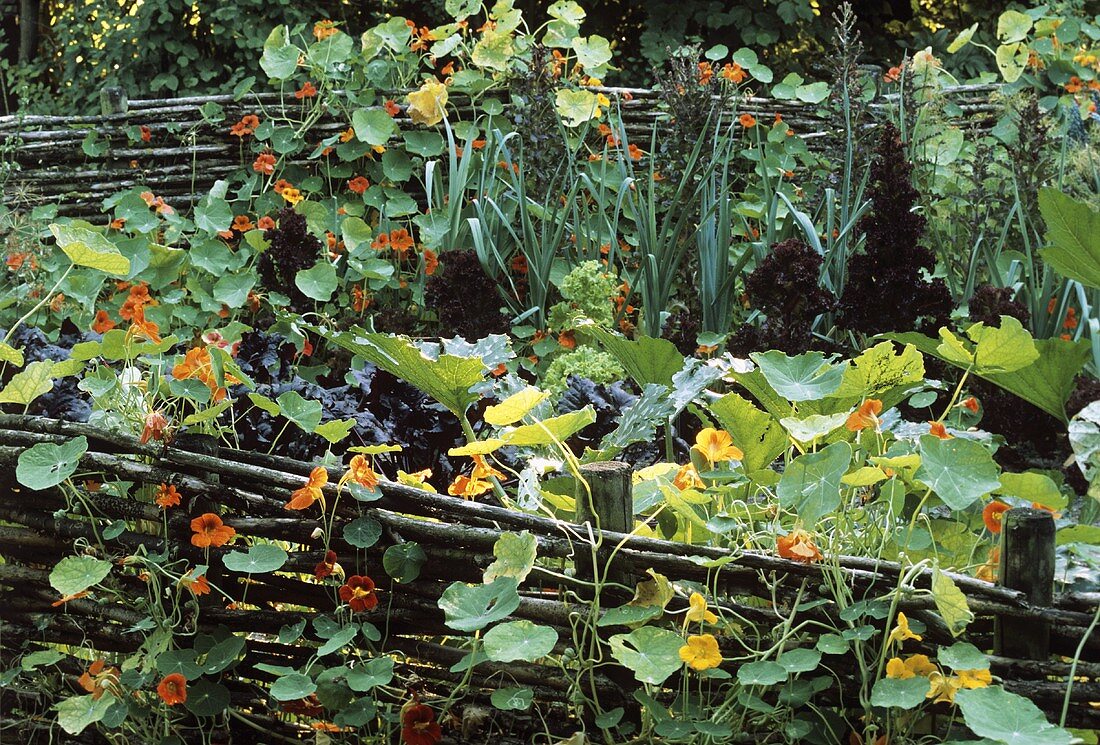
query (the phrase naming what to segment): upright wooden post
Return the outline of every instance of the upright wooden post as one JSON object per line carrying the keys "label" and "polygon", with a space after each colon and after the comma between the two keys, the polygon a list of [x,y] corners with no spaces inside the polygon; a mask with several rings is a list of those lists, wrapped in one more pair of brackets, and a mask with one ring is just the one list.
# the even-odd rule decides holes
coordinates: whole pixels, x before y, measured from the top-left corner
{"label": "upright wooden post", "polygon": [[100,90],[100,98],[101,114],[105,116],[124,113],[128,112],[128,98],[124,89],[120,87],[106,87]]}
{"label": "upright wooden post", "polygon": [[[1002,586],[1024,592],[1032,605],[1048,606],[1052,605],[1055,555],[1055,527],[1053,517],[1048,511],[1029,508],[1015,508],[1003,513],[999,582]],[[1049,657],[1050,631],[1048,623],[1027,619],[996,617],[995,622],[994,649],[996,655],[1020,659],[1045,660]]]}
{"label": "upright wooden post", "polygon": [[[589,488],[587,492],[579,483],[575,494],[578,523],[589,523],[593,529],[629,533],[633,528],[632,468],[629,464],[617,461],[605,461],[582,465],[580,471]],[[592,580],[596,573],[589,554],[582,550],[576,561],[578,576],[586,580]],[[614,546],[605,544],[600,549],[597,559],[601,568],[610,560]],[[629,585],[633,584],[624,572],[611,572],[604,578]]]}

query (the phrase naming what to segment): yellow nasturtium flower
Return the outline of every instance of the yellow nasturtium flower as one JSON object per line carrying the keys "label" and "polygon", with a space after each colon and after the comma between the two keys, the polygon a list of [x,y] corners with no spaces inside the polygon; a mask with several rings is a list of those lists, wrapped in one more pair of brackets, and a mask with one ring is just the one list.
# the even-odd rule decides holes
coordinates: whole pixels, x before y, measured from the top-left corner
{"label": "yellow nasturtium flower", "polygon": [[681,660],[694,670],[701,671],[717,667],[722,663],[722,656],[715,637],[710,634],[689,636],[685,645],[680,648],[679,653]]}
{"label": "yellow nasturtium flower", "polygon": [[929,676],[930,688],[925,698],[933,699],[934,703],[953,703],[955,695],[961,686],[960,678],[952,676],[948,677],[937,671],[933,673]]}
{"label": "yellow nasturtium flower", "polygon": [[927,655],[916,654],[908,656],[904,661],[899,657],[894,657],[887,662],[886,671],[887,678],[900,679],[909,679],[917,676],[926,677],[938,671],[936,666],[932,663]]}
{"label": "yellow nasturtium flower", "polygon": [[961,688],[972,689],[982,688],[986,687],[992,683],[992,678],[989,669],[983,670],[958,670],[958,681]]}
{"label": "yellow nasturtium flower", "polygon": [[693,448],[701,453],[711,467],[718,462],[733,460],[742,460],[744,456],[743,452],[732,443],[732,437],[728,432],[708,427],[700,431],[696,437],[696,442]]}
{"label": "yellow nasturtium flower", "polygon": [[699,593],[692,593],[689,599],[689,609],[685,617],[684,625],[697,622],[715,624],[718,620],[717,616],[712,612],[707,609],[707,604],[703,595]]}
{"label": "yellow nasturtium flower", "polygon": [[896,642],[900,643],[906,640],[912,639],[918,641],[922,641],[922,636],[918,634],[913,633],[910,629],[908,620],[904,613],[899,612],[897,616],[897,624],[891,632],[888,638],[888,645]]}
{"label": "yellow nasturtium flower", "polygon": [[408,112],[414,123],[429,126],[433,126],[439,123],[444,118],[448,95],[446,86],[437,80],[429,79],[423,83],[418,90],[408,94],[407,98],[409,105]]}

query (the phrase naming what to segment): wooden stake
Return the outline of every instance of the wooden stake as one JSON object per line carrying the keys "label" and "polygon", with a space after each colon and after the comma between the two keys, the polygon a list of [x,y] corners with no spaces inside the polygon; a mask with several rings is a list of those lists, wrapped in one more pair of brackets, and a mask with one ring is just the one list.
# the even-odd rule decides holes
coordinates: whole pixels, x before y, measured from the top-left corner
{"label": "wooden stake", "polygon": [[[1053,602],[1053,591],[1055,548],[1055,527],[1053,517],[1048,511],[1029,508],[1015,508],[1004,513],[1003,520],[999,583],[1006,587],[1024,592],[1031,605],[1049,607]],[[995,622],[994,647],[996,655],[1023,659],[1046,660],[1050,652],[1050,629],[1048,623],[1036,620],[1025,620],[997,615]]]}

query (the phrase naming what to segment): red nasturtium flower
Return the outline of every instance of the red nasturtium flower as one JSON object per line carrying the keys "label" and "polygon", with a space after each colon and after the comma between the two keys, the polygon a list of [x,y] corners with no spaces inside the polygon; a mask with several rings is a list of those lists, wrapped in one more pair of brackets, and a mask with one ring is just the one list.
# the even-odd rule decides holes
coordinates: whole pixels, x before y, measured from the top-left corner
{"label": "red nasturtium flower", "polygon": [[987,529],[992,533],[999,534],[1002,529],[1003,513],[1011,509],[1009,505],[999,501],[993,500],[984,507],[982,515],[983,521]]}
{"label": "red nasturtium flower", "polygon": [[340,587],[338,592],[341,600],[347,603],[353,612],[363,612],[371,610],[377,606],[378,601],[373,580],[366,576],[354,575],[347,579],[347,583]]}
{"label": "red nasturtium flower", "polygon": [[796,528],[787,535],[777,538],[777,549],[780,557],[796,561],[808,563],[815,561],[820,561],[823,557],[813,541],[811,534],[800,528]]}
{"label": "red nasturtium flower", "polygon": [[166,440],[166,435],[169,424],[168,419],[159,411],[153,411],[146,415],[144,424],[144,428],[140,440],[141,444],[145,444],[152,440],[162,442]]}
{"label": "red nasturtium flower", "polygon": [[116,327],[116,323],[111,318],[107,311],[103,310],[97,310],[95,318],[91,327],[95,333],[104,334],[108,331]]}
{"label": "red nasturtium flower", "polygon": [[204,574],[197,577],[184,576],[180,579],[180,585],[191,591],[194,596],[206,595],[210,593],[210,586]]}
{"label": "red nasturtium flower", "polygon": [[236,215],[231,226],[231,229],[240,233],[244,233],[254,229],[255,226],[247,215]]}
{"label": "red nasturtium flower", "polygon": [[236,532],[234,528],[224,525],[220,517],[212,513],[206,513],[191,520],[190,526],[193,533],[191,540],[192,545],[202,548],[212,547],[219,547],[227,543],[235,536]]}
{"label": "red nasturtium flower", "polygon": [[181,496],[174,485],[162,484],[158,488],[154,500],[156,504],[163,508],[178,506],[181,501]]}
{"label": "red nasturtium flower", "polygon": [[90,666],[78,679],[78,684],[86,691],[92,695],[93,700],[99,700],[105,691],[110,690],[113,695],[117,695],[120,672],[116,667],[105,668],[105,660],[97,659]]}
{"label": "red nasturtium flower", "polygon": [[275,228],[276,224],[273,218],[264,214],[259,220],[257,224],[257,229],[266,231]]}
{"label": "red nasturtium flower", "polygon": [[398,229],[391,232],[389,237],[390,241],[390,248],[399,254],[403,254],[413,247],[415,243],[411,235],[407,229]]}
{"label": "red nasturtium flower", "polygon": [[440,724],[435,720],[435,713],[433,709],[413,700],[402,707],[401,716],[402,727],[401,734],[402,742],[406,745],[436,745],[442,738],[442,732]]}
{"label": "red nasturtium flower", "polygon": [[173,673],[164,677],[157,686],[157,692],[162,701],[169,706],[185,703],[187,699],[187,693],[186,678],[180,673]]}
{"label": "red nasturtium flower", "polygon": [[323,466],[316,466],[312,471],[305,485],[292,493],[290,501],[284,507],[290,510],[300,510],[307,509],[323,496],[322,488],[328,483],[328,472]]}
{"label": "red nasturtium flower", "polygon": [[360,175],[353,178],[348,181],[348,189],[355,193],[361,195],[370,187],[369,181],[364,177]]}
{"label": "red nasturtium flower", "polygon": [[961,406],[973,413],[976,414],[980,411],[980,406],[978,401],[975,397],[971,396],[961,402]]}
{"label": "red nasturtium flower", "polygon": [[337,561],[337,555],[333,550],[328,550],[325,555],[324,560],[316,565],[314,571],[314,578],[319,581],[331,575],[335,568]]}
{"label": "red nasturtium flower", "polygon": [[628,146],[628,154],[631,159],[635,161],[641,160],[644,155],[644,151],[639,148],[636,144],[630,143]]}
{"label": "red nasturtium flower", "polygon": [[401,112],[401,108],[395,101],[391,100],[386,100],[384,104],[384,108],[387,113],[390,117],[395,117]]}
{"label": "red nasturtium flower", "polygon": [[271,153],[265,152],[259,154],[252,165],[252,167],[255,172],[267,175],[272,175],[275,169],[276,157]]}
{"label": "red nasturtium flower", "polygon": [[302,87],[294,94],[295,98],[301,100],[301,99],[313,97],[317,95],[317,90],[311,81],[306,81]]}
{"label": "red nasturtium flower", "polygon": [[882,410],[882,401],[875,399],[866,399],[855,412],[850,415],[846,422],[846,428],[850,431],[856,432],[864,429],[868,427],[877,427],[879,421],[878,417]]}
{"label": "red nasturtium flower", "polygon": [[559,333],[557,341],[560,346],[568,350],[572,350],[576,348],[575,330],[570,329]]}
{"label": "red nasturtium flower", "polygon": [[255,130],[260,124],[259,118],[255,114],[244,115],[240,121],[232,126],[230,130],[230,134],[237,137],[242,138],[247,135],[253,134]]}
{"label": "red nasturtium flower", "polygon": [[151,137],[152,133],[149,127],[145,125],[141,125],[139,129],[140,133],[140,137],[143,142],[147,143],[151,141]]}

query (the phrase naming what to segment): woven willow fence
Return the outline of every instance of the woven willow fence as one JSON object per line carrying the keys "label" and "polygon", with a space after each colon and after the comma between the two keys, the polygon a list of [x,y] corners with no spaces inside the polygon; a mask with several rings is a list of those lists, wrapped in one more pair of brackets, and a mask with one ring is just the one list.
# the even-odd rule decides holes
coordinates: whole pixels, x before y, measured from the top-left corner
{"label": "woven willow fence", "polygon": [[[33,444],[85,436],[90,444],[76,472],[83,478],[178,486],[185,503],[168,511],[166,533],[158,506],[89,490],[81,499],[101,518],[125,521],[126,529],[102,543],[112,560],[143,549],[204,564],[202,551],[190,546],[188,524],[197,501],[219,512],[240,538],[282,542],[291,557],[279,572],[243,577],[220,566],[230,547],[210,550],[211,579],[237,601],[247,596],[247,605],[229,609],[217,595],[203,596],[197,629],[227,628],[248,640],[243,659],[221,675],[235,711],[255,725],[293,738],[309,730],[280,712],[259,686],[273,680],[259,665],[301,666],[316,650],[308,644],[281,644],[278,629],[334,608],[332,593],[312,580],[313,567],[322,560],[322,541],[314,534],[320,520],[283,509],[291,491],[301,486],[312,466],[281,458],[222,449],[211,455],[153,444],[86,425],[0,414],[0,639],[0,665],[8,669],[26,641],[30,651],[57,644],[90,645],[101,651],[134,651],[142,640],[128,631],[143,615],[125,604],[74,599],[59,607],[47,580],[50,569],[78,543],[100,545],[88,517],[56,491],[27,493],[13,479],[17,455]],[[586,577],[594,529],[482,503],[435,494],[384,481],[380,500],[365,505],[346,499],[337,503],[333,546],[347,574],[371,572],[383,596],[378,608],[361,617],[388,631],[382,652],[396,659],[395,683],[415,680],[425,691],[447,695],[462,675],[450,670],[465,654],[453,643],[462,636],[446,626],[436,600],[451,581],[480,582],[501,531],[528,531],[537,537],[538,566],[520,587],[521,603],[511,617],[550,626],[566,641],[593,610],[583,587],[568,576]],[[716,590],[715,605],[742,618],[744,643],[770,646],[764,635],[800,602],[808,605],[798,616],[844,628],[825,575],[839,570],[854,599],[878,597],[897,588],[901,566],[862,558],[840,556],[832,567],[796,563],[758,552],[738,552],[605,532],[603,545],[620,547],[603,555],[610,577],[638,577],[651,568],[673,579],[704,582]],[[1023,592],[952,574],[977,617],[962,638],[985,650],[1020,646],[1041,656],[1038,660],[992,655],[991,670],[1009,690],[1031,698],[1053,721],[1059,721],[1071,674],[1077,676],[1069,695],[1067,726],[1100,728],[1100,711],[1088,703],[1100,700],[1100,634],[1088,634],[1100,594],[1061,594],[1041,607],[1028,600],[1050,593],[1051,585]],[[475,666],[464,704],[485,703],[493,689],[513,684],[532,687],[538,712],[568,733],[571,680],[557,668],[538,663],[485,663]],[[1,689],[0,724],[14,743],[45,735],[51,714],[41,692]],[[901,599],[898,609],[927,625],[924,641],[906,650],[935,654],[935,646],[956,642],[937,615],[930,597],[917,595]],[[381,570],[381,556],[388,547],[414,540],[428,556],[418,579],[402,585],[389,581]],[[853,658],[845,655],[828,658],[837,680],[815,700],[836,706],[858,689],[859,671]],[[630,706],[634,686],[630,672],[608,665],[591,680],[602,700]],[[542,722],[496,711],[493,738],[499,743],[528,742]],[[340,540],[340,525],[366,514],[382,527],[382,537],[372,548],[358,550]],[[121,592],[144,598],[146,589],[138,579],[111,574]],[[61,668],[76,677],[87,662],[70,658]],[[613,595],[601,598],[604,609],[626,600]],[[919,589],[931,586],[928,571],[915,579]],[[1008,556],[1005,562],[1032,563],[1030,556]],[[330,482],[325,494],[332,505],[337,493]],[[597,483],[602,477],[598,466],[588,474]],[[1083,649],[1075,669],[1068,658]],[[994,640],[995,625],[1007,638]],[[727,656],[738,647],[728,639]],[[670,697],[678,683],[667,682]]]}
{"label": "woven willow fence", "polygon": [[[8,179],[0,200],[9,205],[27,208],[45,204],[58,204],[58,215],[98,217],[102,200],[118,191],[138,185],[146,186],[184,213],[206,193],[213,182],[241,168],[243,155],[239,140],[228,134],[229,125],[245,114],[260,113],[267,117],[296,119],[302,116],[301,104],[278,94],[251,94],[239,101],[228,95],[192,98],[127,100],[119,89],[106,89],[103,97],[106,114],[91,116],[0,116],[0,179]],[[802,138],[825,146],[829,133],[820,108],[789,100],[750,97],[741,102],[740,110],[769,122],[778,112]],[[627,132],[647,143],[653,126],[660,118],[659,94],[652,90],[628,88],[602,88],[621,110]],[[970,85],[945,88],[942,94],[972,126],[989,127],[999,109],[990,99],[994,85]],[[348,123],[327,114],[312,129],[318,140],[348,128]],[[473,115],[469,100],[460,95],[453,95],[450,104],[452,115],[461,119]],[[87,156],[81,144],[91,131],[108,147],[97,157]],[[210,102],[224,108],[225,121],[213,125],[203,118],[201,107]],[[135,126],[147,126],[151,135],[150,144],[132,142],[125,130]],[[403,132],[415,127],[405,114],[396,118]],[[318,162],[301,158],[291,163],[311,168]],[[872,105],[873,110],[889,105],[887,97]]]}

